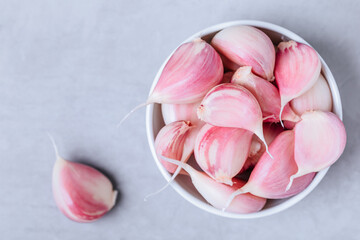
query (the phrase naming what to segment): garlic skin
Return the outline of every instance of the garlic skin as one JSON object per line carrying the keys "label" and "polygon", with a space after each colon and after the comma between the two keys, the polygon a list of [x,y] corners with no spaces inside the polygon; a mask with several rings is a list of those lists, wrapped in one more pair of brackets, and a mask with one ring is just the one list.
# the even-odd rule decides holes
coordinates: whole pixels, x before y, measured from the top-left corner
{"label": "garlic skin", "polygon": [[[190,126],[190,122],[186,121],[177,121],[164,126],[159,132],[155,140],[155,150],[157,154],[160,161],[167,171],[171,173],[175,173],[178,168],[178,166],[168,162],[169,161],[164,161],[162,157],[166,157],[180,161],[185,162],[189,159],[193,151],[194,147],[194,141],[190,143],[186,141],[189,135],[189,131],[192,127]],[[194,137],[190,139],[196,139]]]}
{"label": "garlic skin", "polygon": [[201,103],[201,101],[198,102],[186,104],[163,104],[161,105],[162,113],[165,124],[169,124],[173,122],[182,120],[185,121],[190,121],[192,125],[203,125],[204,123],[200,121],[198,117],[197,116],[197,109]]}
{"label": "garlic skin", "polygon": [[[258,101],[261,108],[264,120],[266,117],[267,119],[263,121],[271,122],[279,122],[279,117],[281,105],[280,96],[278,89],[272,84],[264,79],[261,78],[252,73],[252,66],[245,66],[239,68],[234,74],[231,80],[231,83],[240,85],[244,87],[250,91]],[[291,109],[287,104],[284,110],[282,117],[283,120],[287,120],[295,122],[299,121],[300,119]]]}
{"label": "garlic skin", "polygon": [[318,79],[312,88],[300,96],[294,99],[290,102],[291,108],[300,116],[307,111],[317,110],[330,112],[332,109],[332,97],[331,92],[329,86],[327,82],[321,73]]}
{"label": "garlic skin", "polygon": [[223,67],[221,59],[218,53],[214,50],[212,46],[201,39],[198,39],[181,45],[173,54],[165,66],[157,83],[147,102],[148,103],[158,103],[181,104],[192,103],[200,101],[209,90],[221,82],[223,75]]}
{"label": "garlic skin", "polygon": [[251,66],[254,73],[259,76],[270,81],[273,80],[273,74],[275,62],[275,49],[273,44],[269,37],[265,33],[258,29],[250,26],[235,26],[224,29],[215,35],[211,42],[211,44],[219,53],[223,55],[231,61],[240,66]]}
{"label": "garlic skin", "polygon": [[316,173],[310,173],[297,179],[296,180],[291,188],[286,192],[286,185],[287,187],[289,177],[297,171],[297,167],[294,158],[294,135],[293,131],[284,131],[277,136],[274,141],[270,144],[269,149],[273,155],[273,159],[272,160],[268,154],[263,154],[253,170],[252,171],[248,181],[245,185],[233,193],[226,204],[231,204],[232,199],[240,194],[249,193],[260,197],[272,199],[279,199],[292,196],[304,190],[311,182],[315,174]]}
{"label": "garlic skin", "polygon": [[278,46],[278,51],[276,56],[275,75],[276,82],[279,89],[281,101],[281,112],[286,104],[295,98],[301,95],[310,89],[315,83],[320,75],[321,63],[317,53],[314,49],[307,45],[293,41],[289,41],[287,42],[281,42]]}
{"label": "garlic skin", "polygon": [[113,190],[113,186],[109,179],[96,169],[86,165],[68,161],[58,156],[53,169],[52,186],[54,197],[57,205],[64,215],[70,219],[77,222],[92,222],[98,219],[108,212],[114,205],[116,200],[117,191]]}
{"label": "garlic skin", "polygon": [[255,97],[247,89],[242,86],[230,83],[224,83],[215,87],[207,93],[197,111],[198,117],[203,121],[212,125],[222,127],[242,128],[250,131],[256,134],[264,143],[267,148],[263,133],[262,114],[260,106]]}
{"label": "garlic skin", "polygon": [[[207,202],[213,206],[218,209],[224,209],[227,200],[234,191],[239,188],[243,186],[245,182],[239,179],[234,178],[232,181],[234,186],[230,186],[223,184],[217,182],[206,174],[198,171],[191,167],[190,165],[186,164],[166,158],[165,160],[178,165],[188,172],[194,186]],[[230,205],[227,209],[228,212],[243,214],[249,213],[256,212],[260,211],[264,206],[266,202],[265,198],[258,197],[248,193],[235,197]]]}
{"label": "garlic skin", "polygon": [[242,168],[248,155],[253,134],[253,133],[247,130],[238,128],[227,128],[214,126],[207,124],[201,128],[201,129],[197,136],[194,153],[196,161],[202,170],[204,171],[217,182],[226,184],[231,186],[233,185],[232,178],[236,176]]}
{"label": "garlic skin", "polygon": [[295,128],[293,129],[295,137],[295,144],[294,151],[295,161],[298,168],[296,173],[291,176],[289,184],[287,188],[288,190],[292,185],[293,179],[300,177],[310,172],[317,172],[328,167],[336,161],[344,151],[346,143],[346,131],[342,122],[334,113],[318,111],[314,111],[310,112],[306,112],[301,116],[302,120],[296,124]]}

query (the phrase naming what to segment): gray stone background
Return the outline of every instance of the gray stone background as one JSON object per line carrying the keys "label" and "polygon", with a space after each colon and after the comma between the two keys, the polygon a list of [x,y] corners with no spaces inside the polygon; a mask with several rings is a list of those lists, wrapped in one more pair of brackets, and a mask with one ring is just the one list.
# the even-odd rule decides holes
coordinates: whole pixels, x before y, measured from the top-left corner
{"label": "gray stone background", "polygon": [[[0,0],[0,229],[1,239],[182,239],[341,239],[360,239],[360,188],[359,111],[360,97],[360,50],[359,45],[360,1],[279,1],[275,0],[223,1],[208,0],[186,1],[157,1],[75,0],[32,1]],[[147,202],[143,202],[143,197],[163,185],[165,181],[156,167],[149,150],[145,132],[145,109],[139,110],[118,130],[114,127],[122,116],[134,106],[145,100],[154,76],[163,61],[178,44],[192,34],[213,24],[237,19],[253,19],[267,21],[283,26],[299,34],[315,47],[329,65],[339,86],[344,108],[344,119],[348,134],[347,147],[342,157],[330,170],[318,187],[305,199],[293,207],[277,215],[255,220],[231,220],[212,215],[196,208],[170,188]],[[102,170],[112,178],[121,193],[119,201],[113,210],[99,221],[88,224],[81,224],[70,221],[60,213],[54,202],[51,190],[51,175],[54,162],[54,153],[45,131],[50,131],[57,140],[61,154],[67,159],[90,164]]]}

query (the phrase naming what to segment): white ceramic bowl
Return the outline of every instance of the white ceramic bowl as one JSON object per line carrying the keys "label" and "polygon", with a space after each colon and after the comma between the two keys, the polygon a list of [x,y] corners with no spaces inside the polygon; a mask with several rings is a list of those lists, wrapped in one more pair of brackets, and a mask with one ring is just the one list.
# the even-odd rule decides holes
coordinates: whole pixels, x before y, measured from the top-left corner
{"label": "white ceramic bowl", "polygon": [[[263,209],[259,212],[247,214],[240,214],[225,212],[215,208],[206,202],[193,186],[189,177],[185,176],[177,176],[176,180],[171,185],[179,194],[191,203],[204,210],[217,215],[230,218],[244,219],[257,218],[271,215],[282,211],[292,206],[301,200],[311,192],[319,183],[325,175],[329,168],[327,168],[317,173],[311,184],[304,190],[300,193],[290,198],[278,200],[269,200]],[[277,25],[265,22],[250,20],[243,20],[239,21],[228,22],[215,25],[205,29],[193,35],[182,43],[188,42],[199,37],[209,42],[215,34],[221,30],[230,26],[245,25],[249,25],[258,28],[266,33],[270,38],[276,44],[283,40],[291,39],[300,42],[308,44],[304,39],[291,31]],[[154,145],[154,140],[158,132],[164,125],[161,112],[161,108],[159,104],[152,104],[147,107],[146,116],[146,124],[148,140],[153,157],[160,171],[166,180],[170,179],[170,174],[163,168],[156,155]],[[342,119],[342,106],[338,88],[331,72],[324,60],[320,57],[322,65],[322,73],[327,80],[331,89],[333,100],[333,112]],[[151,92],[154,88],[166,63],[172,54],[168,57],[159,70],[155,78],[151,88]]]}

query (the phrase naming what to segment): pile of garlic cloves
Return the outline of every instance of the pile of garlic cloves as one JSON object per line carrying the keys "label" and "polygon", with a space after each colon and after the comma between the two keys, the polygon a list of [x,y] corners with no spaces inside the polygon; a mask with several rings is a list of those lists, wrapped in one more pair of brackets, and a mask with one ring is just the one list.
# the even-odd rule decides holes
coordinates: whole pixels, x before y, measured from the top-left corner
{"label": "pile of garlic cloves", "polygon": [[[317,172],[330,166],[341,156],[346,144],[346,132],[343,123],[332,111],[332,95],[328,84],[321,72],[321,62],[316,51],[308,45],[294,41],[280,42],[275,50],[274,44],[264,32],[251,26],[233,26],[218,32],[209,43],[199,39],[181,45],[170,58],[163,70],[158,82],[146,103],[157,103],[161,104],[163,118],[166,124],[157,135],[155,141],[155,148],[158,158],[168,172],[173,174],[171,181],[179,174],[184,174],[190,177],[194,186],[207,202],[216,208],[235,213],[250,213],[260,211],[268,199],[281,199],[295,195],[304,190],[312,181]],[[193,154],[202,172],[186,163]],[[242,178],[243,171],[251,174],[247,179]]]}
{"label": "pile of garlic cloves", "polygon": [[[155,150],[158,158],[163,166],[172,176],[168,183],[155,194],[164,189],[180,174],[190,178],[194,186],[207,202],[217,209],[234,213],[245,214],[261,211],[269,199],[281,199],[293,196],[304,190],[312,181],[316,173],[328,167],[340,158],[346,144],[346,132],[342,121],[332,111],[332,95],[326,79],[321,73],[321,62],[316,51],[308,45],[294,41],[280,42],[275,50],[274,44],[264,32],[251,26],[233,26],[218,32],[209,43],[199,38],[183,44],[177,48],[166,64],[155,87],[146,102],[135,108],[154,103],[161,104],[163,118],[166,125],[160,130],[155,139]],[[53,171],[53,192],[57,206],[69,218],[78,222],[91,222],[100,218],[110,210],[115,204],[117,193],[109,179],[97,170],[87,165],[67,161],[60,157],[53,140],[57,158]],[[187,163],[192,155],[195,159],[198,167]]]}

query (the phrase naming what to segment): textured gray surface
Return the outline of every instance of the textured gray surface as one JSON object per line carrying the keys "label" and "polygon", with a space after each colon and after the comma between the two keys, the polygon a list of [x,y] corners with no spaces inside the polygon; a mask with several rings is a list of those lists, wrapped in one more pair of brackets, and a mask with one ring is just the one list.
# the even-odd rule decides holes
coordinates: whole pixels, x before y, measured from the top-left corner
{"label": "textured gray surface", "polygon": [[[195,239],[320,239],[360,239],[360,185],[358,181],[360,177],[360,137],[359,118],[360,88],[360,53],[359,42],[360,2],[356,1],[288,1],[123,1],[92,1],[88,0],[70,1],[4,1],[0,2],[0,239]],[[344,107],[344,119],[348,132],[348,143],[345,152],[314,191],[302,201],[288,210],[273,216],[255,220],[231,220],[211,215],[196,208],[182,198],[171,188],[144,203],[142,197],[164,185],[164,180],[153,162],[147,143],[145,131],[145,109],[138,111],[118,130],[114,126],[124,114],[135,105],[145,100],[153,78],[164,59],[179,43],[198,30],[217,23],[236,19],[254,19],[267,21],[284,26],[297,33],[313,45],[329,65],[338,83]],[[90,224],[79,224],[69,220],[61,214],[55,205],[51,191],[51,173],[54,162],[54,154],[45,131],[50,131],[57,140],[62,155],[68,159],[91,164],[103,170],[112,177],[121,193],[121,199],[113,210],[101,220]]]}

